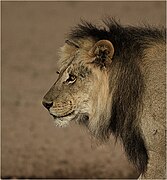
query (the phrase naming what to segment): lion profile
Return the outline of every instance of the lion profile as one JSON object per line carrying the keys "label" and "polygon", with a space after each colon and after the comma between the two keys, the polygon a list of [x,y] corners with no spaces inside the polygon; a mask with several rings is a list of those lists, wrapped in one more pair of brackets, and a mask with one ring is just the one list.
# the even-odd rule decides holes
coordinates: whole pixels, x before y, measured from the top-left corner
{"label": "lion profile", "polygon": [[165,178],[165,85],[165,29],[159,29],[147,26],[141,27],[123,26],[112,19],[108,19],[104,21],[106,27],[99,28],[92,24],[85,21],[75,27],[69,34],[64,46],[60,49],[60,67],[59,76],[57,80],[51,88],[43,98],[43,104],[54,118],[55,123],[60,127],[68,125],[71,120],[84,124],[93,136],[102,141],[107,141],[111,133],[122,141],[127,157],[135,166],[141,174],[140,178]]}

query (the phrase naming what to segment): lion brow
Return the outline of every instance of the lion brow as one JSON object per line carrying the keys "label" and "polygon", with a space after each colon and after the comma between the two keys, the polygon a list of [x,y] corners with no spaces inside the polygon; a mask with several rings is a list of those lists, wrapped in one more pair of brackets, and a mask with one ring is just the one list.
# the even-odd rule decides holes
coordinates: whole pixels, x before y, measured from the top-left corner
{"label": "lion brow", "polygon": [[70,40],[66,40],[65,43],[67,43],[69,45],[73,46],[77,48],[80,48],[78,44],[76,44],[76,42]]}
{"label": "lion brow", "polygon": [[71,58],[68,64],[59,72],[59,76],[56,82],[55,81],[55,85],[57,82],[62,76],[66,69],[71,65],[75,58],[78,53],[78,50]]}

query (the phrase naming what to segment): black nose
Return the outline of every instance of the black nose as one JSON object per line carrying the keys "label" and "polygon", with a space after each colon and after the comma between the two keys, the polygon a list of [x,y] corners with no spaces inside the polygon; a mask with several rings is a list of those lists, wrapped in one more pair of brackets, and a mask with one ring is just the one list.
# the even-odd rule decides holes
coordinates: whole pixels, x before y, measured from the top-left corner
{"label": "black nose", "polygon": [[42,103],[46,109],[47,108],[49,111],[50,107],[52,107],[53,103],[54,102],[48,102],[44,100],[43,99]]}

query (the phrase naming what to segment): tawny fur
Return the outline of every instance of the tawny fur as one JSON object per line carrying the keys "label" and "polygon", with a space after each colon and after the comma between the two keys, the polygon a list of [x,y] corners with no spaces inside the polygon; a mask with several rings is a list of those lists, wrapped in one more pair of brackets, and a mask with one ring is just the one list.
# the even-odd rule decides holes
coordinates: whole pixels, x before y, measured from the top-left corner
{"label": "tawny fur", "polygon": [[[44,105],[54,103],[49,109],[50,113],[54,116],[55,122],[60,127],[68,125],[71,120],[81,123],[86,125],[92,135],[102,141],[107,141],[111,133],[117,138],[121,139],[128,158],[135,166],[141,174],[140,178],[154,179],[165,178],[165,170],[166,166],[165,161],[166,157],[165,150],[165,95],[165,31],[154,28],[146,27],[123,27],[116,22],[108,19],[105,23],[108,29],[99,29],[95,26],[86,22],[77,26],[69,35],[69,39],[60,50],[60,62],[59,60],[60,71],[59,78],[44,97]],[[104,47],[96,52],[103,53],[93,56],[91,51],[100,40],[106,41],[108,46],[111,42],[112,46],[109,49],[114,51],[111,53],[114,57],[109,57]]]}

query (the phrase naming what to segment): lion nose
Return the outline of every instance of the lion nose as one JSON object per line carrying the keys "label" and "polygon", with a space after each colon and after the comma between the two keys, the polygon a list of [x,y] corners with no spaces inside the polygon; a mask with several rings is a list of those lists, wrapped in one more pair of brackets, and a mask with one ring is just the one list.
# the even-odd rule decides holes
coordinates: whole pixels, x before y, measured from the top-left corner
{"label": "lion nose", "polygon": [[42,103],[46,109],[47,107],[48,110],[52,107],[53,103],[54,102],[48,102],[44,100],[43,99]]}

